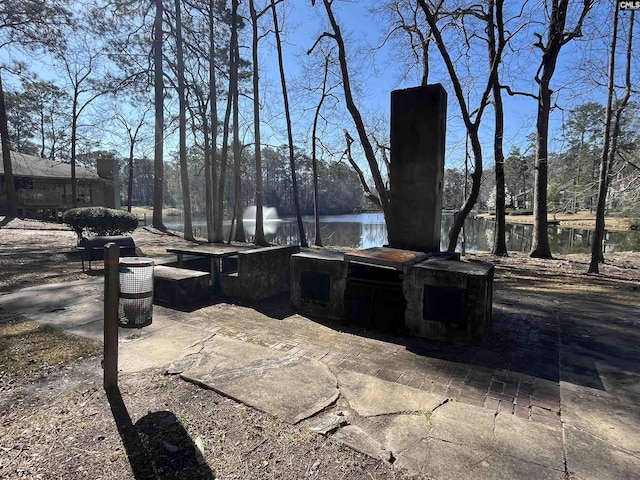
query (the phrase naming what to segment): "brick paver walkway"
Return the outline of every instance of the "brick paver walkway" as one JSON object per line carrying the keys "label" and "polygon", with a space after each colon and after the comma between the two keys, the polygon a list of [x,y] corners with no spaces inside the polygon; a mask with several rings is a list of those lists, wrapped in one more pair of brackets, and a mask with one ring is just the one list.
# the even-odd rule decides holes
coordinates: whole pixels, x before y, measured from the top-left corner
{"label": "brick paver walkway", "polygon": [[482,346],[451,346],[416,338],[391,336],[355,329],[337,322],[311,320],[290,311],[287,297],[250,307],[217,303],[187,314],[166,310],[169,317],[219,334],[325,362],[335,374],[344,370],[359,372],[427,391],[458,401],[502,413],[508,412],[523,418],[555,426],[560,426],[560,404],[558,339],[559,314],[541,307],[528,309],[518,304],[518,310],[494,298],[493,323],[487,340]]}

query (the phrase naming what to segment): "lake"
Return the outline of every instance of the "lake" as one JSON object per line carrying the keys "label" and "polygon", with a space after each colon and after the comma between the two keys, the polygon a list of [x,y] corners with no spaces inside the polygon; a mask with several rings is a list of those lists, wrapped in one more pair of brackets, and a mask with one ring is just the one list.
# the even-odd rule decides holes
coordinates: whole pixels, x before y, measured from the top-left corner
{"label": "lake", "polygon": [[[363,213],[359,214],[327,216],[321,217],[320,225],[323,244],[327,246],[341,246],[360,249],[384,245],[387,241],[386,228],[382,213]],[[590,253],[590,243],[593,232],[589,230],[564,228],[552,224],[549,228],[549,238],[552,252],[561,254],[568,253]],[[467,252],[488,251],[492,250],[495,231],[495,221],[481,218],[468,218],[465,224],[465,248]],[[298,244],[297,224],[294,218],[265,221],[265,233],[268,241],[278,244]],[[640,230],[626,232],[606,232],[605,251],[640,251]],[[531,245],[532,225],[524,225],[506,224],[506,242],[509,251],[529,252]],[[453,222],[453,216],[449,213],[443,213],[442,222],[441,249],[445,251],[447,234]],[[309,244],[313,243],[315,236],[315,225],[312,217],[303,217],[305,230]],[[206,237],[206,223],[203,218],[193,218],[194,234],[198,237]],[[167,217],[164,222],[168,229],[183,231],[183,223],[181,217]],[[254,226],[253,222],[244,222],[248,241],[252,241]],[[228,238],[229,222],[225,226],[225,238]],[[456,250],[461,250],[461,240]]]}

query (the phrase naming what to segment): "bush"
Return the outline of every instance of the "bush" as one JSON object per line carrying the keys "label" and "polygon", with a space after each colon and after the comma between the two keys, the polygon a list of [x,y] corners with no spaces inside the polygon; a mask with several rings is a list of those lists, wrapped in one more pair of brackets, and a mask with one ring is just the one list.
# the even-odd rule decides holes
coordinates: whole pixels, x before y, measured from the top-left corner
{"label": "bush", "polygon": [[531,215],[533,214],[533,210],[531,209],[506,209],[506,214],[509,215]]}
{"label": "bush", "polygon": [[106,236],[121,235],[132,231],[136,229],[138,225],[138,220],[135,215],[125,211],[103,207],[85,207],[68,210],[63,215],[63,222],[72,228],[79,238],[85,233],[100,236]]}

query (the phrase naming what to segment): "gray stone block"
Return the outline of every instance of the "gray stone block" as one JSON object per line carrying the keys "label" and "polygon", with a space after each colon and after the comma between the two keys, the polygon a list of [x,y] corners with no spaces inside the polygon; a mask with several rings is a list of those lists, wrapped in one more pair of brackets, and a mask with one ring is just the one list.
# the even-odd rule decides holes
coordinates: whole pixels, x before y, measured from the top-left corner
{"label": "gray stone block", "polygon": [[492,311],[492,292],[494,269],[493,265],[480,262],[470,262],[435,259],[430,259],[418,263],[408,270],[403,283],[404,294],[407,304],[405,315],[405,324],[410,333],[416,336],[458,344],[471,344],[481,342],[490,326]]}
{"label": "gray stone block", "polygon": [[343,260],[344,255],[340,252],[318,251],[305,251],[291,257],[291,304],[293,309],[305,315],[324,317],[336,320],[342,319],[344,312],[344,295],[347,273],[347,264]]}
{"label": "gray stone block", "polygon": [[205,297],[208,291],[209,277],[209,273],[168,266],[161,265],[154,267],[154,300],[163,305],[170,306],[185,306],[201,300]]}

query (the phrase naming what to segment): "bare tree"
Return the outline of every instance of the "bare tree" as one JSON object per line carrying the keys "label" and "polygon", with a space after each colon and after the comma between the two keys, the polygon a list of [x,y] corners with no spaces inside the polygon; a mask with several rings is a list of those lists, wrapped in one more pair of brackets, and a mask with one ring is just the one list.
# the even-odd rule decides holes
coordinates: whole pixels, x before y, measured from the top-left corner
{"label": "bare tree", "polygon": [[608,80],[608,89],[602,156],[601,160],[595,231],[592,242],[591,258],[588,273],[599,273],[599,263],[604,261],[602,246],[605,227],[605,215],[606,201],[610,178],[610,173],[616,152],[618,139],[620,132],[620,122],[622,114],[629,101],[632,89],[631,76],[632,49],[633,39],[633,30],[635,15],[635,11],[631,11],[627,44],[625,78],[625,90],[622,98],[617,102],[614,113],[613,108],[615,89],[614,77],[615,73],[615,62],[618,31],[619,7],[614,3],[614,17],[612,31],[612,41],[610,49]]}
{"label": "bare tree", "polygon": [[[389,209],[389,194],[381,173],[372,144],[367,135],[366,128],[359,110],[354,101],[351,86],[344,40],[339,26],[332,10],[333,0],[322,0],[333,32],[323,32],[307,53],[310,54],[324,37],[333,39],[338,47],[338,57],[341,73],[346,106],[355,124],[359,139],[363,149],[375,187],[376,195],[372,193],[365,180],[362,186],[369,193],[368,197],[381,208],[387,220]],[[364,181],[364,176],[359,174],[360,179]],[[315,0],[312,0],[312,5],[315,5]],[[346,143],[350,149],[350,142]]]}
{"label": "bare tree", "polygon": [[219,188],[223,190],[223,185],[218,186],[217,168],[218,158],[217,149],[218,127],[217,100],[216,53],[215,23],[215,0],[209,0],[208,5],[207,17],[209,30],[209,50],[208,54],[209,76],[209,96],[211,116],[211,127],[210,125],[211,138],[210,142],[205,140],[205,144],[209,144],[211,150],[209,160],[205,165],[209,165],[211,172],[206,172],[207,180],[211,183],[211,187],[207,190],[208,194],[207,199],[208,207],[210,211],[207,216],[208,234],[208,241],[214,241],[222,238],[222,220],[223,212],[222,205],[217,203],[217,193]]}
{"label": "bare tree", "polygon": [[271,0],[271,4],[278,59],[283,98],[287,128],[289,151],[289,159],[291,172],[293,193],[300,244],[303,248],[308,246],[303,224],[301,212],[295,161],[294,146],[287,87],[282,54],[282,45],[281,41],[276,8],[276,0]]}
{"label": "bare tree", "polygon": [[541,34],[535,34],[538,39],[535,45],[542,53],[542,59],[535,78],[539,88],[537,98],[536,143],[536,157],[534,181],[534,226],[530,256],[537,258],[552,258],[549,242],[547,217],[548,151],[549,119],[552,106],[551,102],[552,96],[551,81],[555,71],[560,52],[565,45],[582,34],[582,25],[593,4],[593,0],[584,0],[580,13],[573,29],[569,31],[566,26],[570,0],[552,0],[551,5],[551,11],[548,17],[547,38],[545,43]]}
{"label": "bare tree", "polygon": [[231,36],[229,44],[229,76],[227,97],[227,101],[223,123],[223,134],[220,161],[220,169],[217,205],[218,213],[216,220],[215,237],[214,241],[219,242],[223,240],[224,194],[229,151],[229,131],[234,101],[234,97],[237,93],[238,71],[237,67],[234,67],[235,59],[235,36],[237,36],[236,24],[234,23],[231,30]]}
{"label": "bare tree", "polygon": [[129,154],[128,157],[128,174],[127,197],[127,211],[131,212],[133,191],[134,163],[135,148],[139,138],[140,132],[146,121],[146,116],[149,110],[145,109],[142,113],[133,123],[121,112],[117,112],[115,116],[116,121],[123,126],[127,133]]}
{"label": "bare tree", "polygon": [[119,86],[111,82],[106,65],[107,55],[104,43],[100,40],[96,41],[91,20],[84,11],[76,17],[74,40],[54,49],[54,56],[63,73],[70,91],[71,103],[71,111],[70,146],[72,205],[77,208],[78,204],[76,169],[78,147],[84,125],[80,121],[85,115],[90,107],[98,98],[117,91]]}
{"label": "bare tree", "polygon": [[[218,198],[214,191],[217,186],[217,178],[214,184],[215,165],[213,162],[209,117],[209,100],[208,95],[197,81],[192,81],[188,88],[188,93],[191,100],[186,102],[190,112],[192,129],[194,134],[194,138],[195,144],[203,147],[204,165],[205,189],[205,216],[207,228],[207,238],[208,242],[214,242],[214,198]],[[198,132],[202,134],[202,143],[198,142]]]}
{"label": "bare tree", "polygon": [[155,15],[153,29],[154,86],[155,128],[154,171],[154,183],[153,218],[152,223],[154,227],[160,230],[166,230],[162,217],[164,202],[164,83],[163,60],[163,19],[164,11],[163,0],[155,0]]}
{"label": "bare tree", "polygon": [[181,177],[183,208],[184,230],[184,239],[192,241],[194,240],[192,224],[192,218],[190,192],[187,158],[186,133],[186,115],[187,109],[185,88],[185,69],[182,26],[181,0],[175,0],[175,26],[176,60],[177,88],[179,103],[178,121],[179,123],[179,158]]}
{"label": "bare tree", "polygon": [[[411,0],[387,0],[379,6],[372,7],[373,11],[382,15],[382,20],[390,25],[390,29],[385,36],[382,45],[386,44],[401,33],[408,37],[410,50],[410,56],[407,60],[407,71],[402,77],[409,77],[409,72],[415,68],[419,69],[422,77],[422,84],[427,85],[430,73],[429,58],[429,52],[432,41],[432,36],[429,28],[424,23],[418,3]],[[399,51],[394,56],[394,62],[408,55],[404,39],[400,43]],[[437,0],[433,10],[436,18],[443,7],[444,0]]]}
{"label": "bare tree", "polygon": [[259,39],[258,24],[258,20],[268,9],[268,7],[258,13],[255,8],[254,0],[249,0],[250,15],[252,24],[252,48],[253,70],[252,78],[253,80],[253,103],[254,125],[254,141],[255,177],[255,199],[256,205],[255,232],[254,243],[258,245],[268,245],[264,233],[263,220],[263,179],[261,149],[260,124],[260,106],[259,83],[258,46]]}
{"label": "bare tree", "polygon": [[330,90],[327,83],[329,70],[330,58],[330,51],[324,54],[324,68],[321,95],[315,110],[312,131],[312,159],[313,181],[314,214],[315,230],[315,237],[314,244],[322,248],[322,242],[320,226],[319,203],[318,172],[317,144],[319,139],[317,135],[318,127],[318,123],[323,104],[329,94]]}
{"label": "bare tree", "polygon": [[220,38],[220,25],[227,22],[220,22],[220,15],[227,19],[226,2],[211,0],[204,2],[197,0],[183,0],[188,8],[189,21],[184,22],[185,32],[185,49],[189,53],[186,74],[188,74],[187,83],[188,104],[191,114],[192,127],[196,144],[203,149],[204,161],[205,196],[205,215],[207,226],[207,241],[212,242],[219,242],[223,240],[222,228],[224,211],[219,205],[219,187],[224,192],[226,178],[219,179],[220,156],[217,151],[219,122],[218,115],[218,71],[224,71],[217,58],[218,51],[217,44]]}
{"label": "bare tree", "polygon": [[[492,89],[495,117],[494,142],[495,169],[496,187],[496,233],[493,254],[501,256],[507,256],[506,236],[505,205],[506,201],[505,188],[503,139],[504,135],[504,113],[502,95],[498,71]],[[503,0],[495,0],[495,8],[491,8],[491,2],[488,18],[487,27],[489,62],[494,62],[498,49],[504,50],[506,43],[503,16]]]}
{"label": "bare tree", "polygon": [[[437,24],[433,9],[423,0],[418,0],[427,20],[435,42],[448,71],[470,141],[474,159],[474,170],[471,175],[472,181],[471,189],[459,213],[455,216],[453,224],[449,233],[447,250],[453,252],[456,248],[458,237],[466,218],[475,204],[479,195],[483,168],[482,149],[479,137],[479,128],[483,113],[489,103],[489,96],[497,79],[497,72],[502,56],[504,44],[497,46],[494,56],[490,61],[490,69],[486,84],[480,98],[479,104],[474,112],[470,111],[458,74],[443,38],[441,30]],[[489,15],[480,7],[476,6],[464,11],[456,12],[457,15],[470,15],[487,20],[493,18],[493,13]],[[494,2],[490,0],[488,9],[493,12]]]}
{"label": "bare tree", "polygon": [[239,104],[238,81],[238,72],[240,60],[238,36],[238,12],[239,0],[232,0],[232,12],[231,16],[232,26],[231,41],[232,45],[231,49],[233,53],[232,62],[230,68],[230,83],[233,90],[233,120],[232,124],[233,132],[234,179],[235,190],[234,199],[234,214],[233,219],[236,225],[235,232],[235,240],[239,242],[246,242],[243,224],[243,217],[241,187],[241,148],[239,134]]}

